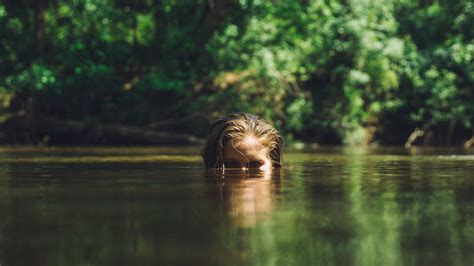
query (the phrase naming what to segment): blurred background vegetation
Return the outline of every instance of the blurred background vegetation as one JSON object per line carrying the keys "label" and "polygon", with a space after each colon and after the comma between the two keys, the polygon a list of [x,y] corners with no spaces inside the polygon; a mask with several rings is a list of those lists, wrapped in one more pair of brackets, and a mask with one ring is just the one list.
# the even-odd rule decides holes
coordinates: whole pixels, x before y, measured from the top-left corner
{"label": "blurred background vegetation", "polygon": [[342,144],[357,145],[373,143],[384,145],[414,144],[471,145],[473,141],[474,105],[474,40],[474,3],[469,0],[290,0],[283,1],[239,0],[0,0],[0,142],[15,144],[173,144],[198,143],[206,134],[207,127],[212,120],[226,113],[240,111],[255,113],[269,120],[280,130],[287,141],[299,141],[323,144]]}

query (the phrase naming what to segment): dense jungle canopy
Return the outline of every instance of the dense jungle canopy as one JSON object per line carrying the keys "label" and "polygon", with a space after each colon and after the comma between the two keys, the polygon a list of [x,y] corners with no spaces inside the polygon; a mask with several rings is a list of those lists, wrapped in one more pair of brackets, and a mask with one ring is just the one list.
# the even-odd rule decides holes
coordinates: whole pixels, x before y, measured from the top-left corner
{"label": "dense jungle canopy", "polygon": [[207,127],[213,119],[229,112],[243,111],[261,115],[273,123],[288,141],[301,141],[324,144],[360,144],[375,143],[387,145],[404,144],[410,136],[415,144],[461,145],[473,136],[474,104],[474,3],[469,0],[285,0],[278,1],[242,0],[0,0],[0,141],[4,143],[33,144],[148,144],[195,143],[206,134]]}

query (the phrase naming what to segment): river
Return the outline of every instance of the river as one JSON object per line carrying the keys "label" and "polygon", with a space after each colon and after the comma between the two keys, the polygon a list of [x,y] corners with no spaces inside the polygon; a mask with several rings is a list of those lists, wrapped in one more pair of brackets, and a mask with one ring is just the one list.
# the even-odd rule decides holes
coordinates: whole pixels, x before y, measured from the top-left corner
{"label": "river", "polygon": [[409,150],[401,148],[324,148],[286,152],[284,156],[284,168],[268,174],[226,174],[203,171],[196,147],[42,148],[0,148],[0,265],[299,265],[474,265],[474,151],[452,148],[416,148]]}

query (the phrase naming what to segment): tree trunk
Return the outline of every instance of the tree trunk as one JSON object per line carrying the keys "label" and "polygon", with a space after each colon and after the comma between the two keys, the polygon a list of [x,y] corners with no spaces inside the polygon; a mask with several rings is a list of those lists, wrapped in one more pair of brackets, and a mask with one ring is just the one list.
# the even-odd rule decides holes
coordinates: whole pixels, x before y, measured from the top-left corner
{"label": "tree trunk", "polygon": [[415,142],[417,138],[423,136],[425,132],[423,131],[425,130],[420,129],[417,127],[411,134],[405,143],[405,148],[410,148],[414,142]]}
{"label": "tree trunk", "polygon": [[449,122],[447,136],[446,140],[446,144],[449,146],[451,146],[452,142],[452,137],[454,130],[456,122],[456,120],[452,119]]}
{"label": "tree trunk", "polygon": [[35,39],[37,55],[40,56],[44,51],[45,44],[44,41],[45,18],[45,0],[37,0],[33,3],[35,3],[34,9],[35,17]]}
{"label": "tree trunk", "polygon": [[228,17],[233,5],[239,3],[235,0],[209,0],[203,11],[203,15],[195,30],[195,39],[199,46],[203,46],[203,45],[212,35],[216,30],[220,28],[227,17]]}
{"label": "tree trunk", "polygon": [[[194,136],[186,134],[178,134],[168,133],[137,127],[120,125],[102,124],[94,125],[85,121],[65,120],[61,120],[50,117],[39,115],[28,116],[24,116],[14,119],[19,123],[28,123],[28,130],[34,129],[35,134],[49,136],[58,136],[65,138],[76,136],[81,136],[81,140],[92,139],[94,143],[103,140],[110,143],[111,142],[106,140],[113,140],[113,143],[148,144],[166,145],[179,144],[184,144],[188,145],[193,144],[203,144],[203,140]],[[78,141],[70,141],[72,143]]]}
{"label": "tree trunk", "polygon": [[474,135],[464,143],[464,148],[471,148],[474,144]]}

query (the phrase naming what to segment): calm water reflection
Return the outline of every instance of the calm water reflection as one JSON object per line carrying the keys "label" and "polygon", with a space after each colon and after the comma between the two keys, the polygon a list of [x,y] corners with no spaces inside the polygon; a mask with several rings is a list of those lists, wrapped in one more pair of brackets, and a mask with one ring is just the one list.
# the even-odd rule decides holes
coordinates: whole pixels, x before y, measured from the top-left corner
{"label": "calm water reflection", "polygon": [[285,154],[285,168],[268,175],[258,173],[242,176],[227,173],[223,175],[202,171],[196,148],[79,148],[38,150],[2,148],[0,155],[0,265],[262,265],[474,265],[474,152],[454,149],[419,149],[408,152],[403,149],[327,149]]}

